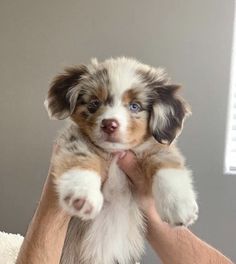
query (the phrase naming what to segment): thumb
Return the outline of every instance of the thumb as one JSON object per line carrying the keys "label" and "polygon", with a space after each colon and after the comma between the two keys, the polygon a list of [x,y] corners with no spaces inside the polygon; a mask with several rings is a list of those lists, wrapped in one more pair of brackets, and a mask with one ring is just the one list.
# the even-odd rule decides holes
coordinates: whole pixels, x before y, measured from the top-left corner
{"label": "thumb", "polygon": [[130,151],[129,151],[125,153],[125,156],[123,153],[117,161],[118,166],[123,170],[128,177],[132,179],[137,173],[139,166],[137,159],[134,153]]}

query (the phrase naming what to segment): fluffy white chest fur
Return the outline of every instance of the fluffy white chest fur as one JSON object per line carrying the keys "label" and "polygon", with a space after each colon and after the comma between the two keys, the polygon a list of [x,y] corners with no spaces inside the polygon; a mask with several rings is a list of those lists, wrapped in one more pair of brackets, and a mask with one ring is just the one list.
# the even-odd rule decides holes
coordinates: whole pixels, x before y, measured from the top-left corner
{"label": "fluffy white chest fur", "polygon": [[[89,211],[90,216],[96,214],[94,218],[85,222],[76,217],[71,223],[67,237],[67,243],[65,243],[64,252],[61,263],[74,264],[76,259],[83,264],[132,264],[139,260],[144,250],[144,245],[145,223],[141,212],[130,190],[128,180],[122,171],[117,167],[116,160],[112,161],[108,174],[110,175],[102,188],[102,192],[100,192],[99,184],[97,175],[93,172],[88,170],[72,170],[67,172],[62,175],[58,182],[58,189],[60,197],[67,197],[69,193],[72,200],[76,200],[76,197],[85,197],[86,202],[93,205],[93,212]],[[166,168],[158,171],[154,177],[153,190],[155,197],[158,210],[162,218],[174,224],[183,223],[187,226],[196,220],[198,211],[195,194],[192,187],[192,182],[190,172],[185,169],[178,169]],[[79,216],[85,220],[87,216],[87,204],[85,204]],[[74,207],[67,203],[65,209],[74,211]],[[67,260],[71,257],[72,260]]]}
{"label": "fluffy white chest fur", "polygon": [[[143,217],[133,197],[128,184],[127,178],[121,170],[117,166],[114,159],[109,170],[109,176],[103,187],[104,202],[102,210],[92,222],[86,233],[81,246],[81,251],[82,253],[81,258],[89,263],[104,264],[110,264],[114,263],[125,264],[135,263],[135,260],[139,260],[140,256],[143,252],[144,246],[144,224]],[[89,262],[93,260],[95,262]]]}

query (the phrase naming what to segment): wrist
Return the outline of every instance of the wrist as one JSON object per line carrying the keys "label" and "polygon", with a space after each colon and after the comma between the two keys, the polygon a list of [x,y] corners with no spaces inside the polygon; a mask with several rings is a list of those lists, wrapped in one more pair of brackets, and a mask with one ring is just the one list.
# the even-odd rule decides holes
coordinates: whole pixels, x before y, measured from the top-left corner
{"label": "wrist", "polygon": [[58,196],[54,187],[54,183],[53,183],[51,175],[49,175],[47,179],[43,188],[42,194],[40,198],[40,199],[36,213],[36,216],[41,219],[51,217],[55,219],[60,220],[61,218],[62,221],[69,222],[70,218],[71,218],[63,209],[59,204]]}
{"label": "wrist", "polygon": [[144,195],[145,196],[140,196],[137,198],[138,202],[140,208],[146,216],[150,216],[154,214],[155,213],[157,213],[155,203],[155,201],[152,195],[148,196]]}
{"label": "wrist", "polygon": [[139,207],[143,213],[144,217],[145,217],[148,229],[147,230],[147,236],[149,236],[149,227],[153,225],[161,227],[164,222],[163,222],[158,213],[156,207],[154,198],[151,196],[147,196],[143,197],[139,197],[138,201]]}
{"label": "wrist", "polygon": [[159,222],[161,223],[162,221],[158,213],[156,208],[155,203],[151,204],[144,210],[145,215],[149,222],[154,222],[152,221]]}
{"label": "wrist", "polygon": [[58,201],[49,201],[45,199],[43,199],[47,197],[42,197],[38,205],[38,207],[36,211],[35,216],[39,221],[46,221],[48,220],[53,221],[59,223],[63,223],[68,224],[71,218],[59,205]]}
{"label": "wrist", "polygon": [[146,235],[146,237],[150,244],[152,245],[153,239],[155,242],[156,236],[157,233],[159,237],[161,234],[165,233],[166,225],[168,225],[166,222],[162,221],[162,220],[156,209],[155,205],[153,205],[149,207],[144,212],[147,226]]}
{"label": "wrist", "polygon": [[162,228],[162,227],[164,223],[160,217],[160,216],[157,211],[154,198],[152,197],[146,198],[145,201],[143,199],[140,207],[145,217],[147,224],[147,237],[151,236],[150,235],[149,233],[153,226],[160,228]]}

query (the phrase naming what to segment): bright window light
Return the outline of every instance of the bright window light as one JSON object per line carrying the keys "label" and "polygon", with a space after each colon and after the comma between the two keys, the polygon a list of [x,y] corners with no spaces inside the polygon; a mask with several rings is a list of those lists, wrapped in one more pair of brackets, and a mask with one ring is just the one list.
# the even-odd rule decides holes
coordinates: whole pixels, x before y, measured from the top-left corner
{"label": "bright window light", "polygon": [[231,71],[230,82],[230,88],[229,101],[228,112],[227,131],[226,143],[225,160],[225,173],[228,174],[235,174],[236,176],[236,19],[235,17],[234,26],[233,46],[232,53]]}

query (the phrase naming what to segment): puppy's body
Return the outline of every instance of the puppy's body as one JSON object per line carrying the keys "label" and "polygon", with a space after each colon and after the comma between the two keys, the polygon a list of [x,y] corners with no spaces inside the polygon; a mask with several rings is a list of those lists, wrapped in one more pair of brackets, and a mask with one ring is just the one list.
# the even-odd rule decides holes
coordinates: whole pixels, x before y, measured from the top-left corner
{"label": "puppy's body", "polygon": [[[59,119],[70,116],[72,120],[58,138],[59,151],[55,157],[53,172],[61,206],[70,214],[75,217],[71,220],[62,256],[61,263],[104,264],[131,264],[139,260],[143,250],[145,223],[143,217],[136,200],[133,196],[126,177],[116,164],[116,160],[111,157],[113,152],[130,149],[136,154],[139,163],[142,168],[147,181],[152,184],[157,206],[162,219],[172,224],[182,224],[189,225],[197,219],[197,207],[195,193],[193,189],[190,172],[185,168],[184,159],[172,142],[182,129],[182,123],[188,111],[187,106],[183,100],[176,95],[177,86],[169,85],[167,79],[162,70],[151,68],[136,61],[124,58],[112,59],[100,64],[96,62],[87,67],[83,66],[68,70],[66,74],[59,76],[53,84],[49,92],[48,105],[51,115]],[[105,184],[101,184],[102,180],[106,179]]]}
{"label": "puppy's body", "polygon": [[86,222],[82,222],[77,217],[72,219],[68,232],[66,241],[63,252],[61,263],[92,263],[100,264],[123,263],[135,263],[134,261],[139,259],[140,255],[143,251],[143,244],[144,224],[142,216],[130,191],[126,177],[118,168],[114,160],[112,162],[106,161],[110,165],[108,173],[109,176],[102,188],[103,197],[104,197],[103,207],[99,214],[92,220]]}

